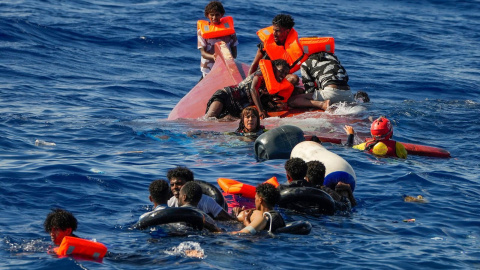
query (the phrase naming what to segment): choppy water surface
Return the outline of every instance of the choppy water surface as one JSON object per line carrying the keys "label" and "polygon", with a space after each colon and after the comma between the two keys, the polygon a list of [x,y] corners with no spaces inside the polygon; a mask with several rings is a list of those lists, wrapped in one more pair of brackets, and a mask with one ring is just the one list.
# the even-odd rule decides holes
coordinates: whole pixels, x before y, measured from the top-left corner
{"label": "choppy water surface", "polygon": [[[466,269],[479,268],[479,156],[478,152],[480,67],[478,1],[329,1],[325,2],[283,1],[223,1],[228,15],[234,16],[240,45],[237,59],[250,64],[256,52],[256,30],[269,25],[276,14],[286,12],[294,16],[299,36],[333,36],[336,40],[336,52],[349,73],[351,88],[368,92],[373,102],[351,110],[344,108],[316,119],[308,115],[290,119],[269,119],[263,122],[268,128],[291,123],[307,131],[345,139],[342,128],[344,124],[353,124],[361,137],[368,133],[369,118],[385,115],[394,122],[395,138],[399,141],[443,147],[450,151],[453,158],[445,159],[411,156],[406,160],[381,159],[348,148],[326,144],[327,148],[345,158],[354,167],[358,180],[355,194],[360,204],[348,215],[314,217],[290,214],[292,220],[308,220],[315,226],[309,236],[278,235],[268,236],[195,235],[154,239],[149,233],[127,229],[149,208],[148,186],[153,179],[165,177],[167,170],[180,164],[192,168],[197,178],[214,183],[218,177],[234,178],[254,185],[275,175],[284,182],[283,159],[259,163],[255,161],[252,144],[230,136],[213,135],[197,138],[188,135],[199,131],[233,131],[237,123],[218,123],[199,120],[166,121],[168,114],[175,105],[198,81],[200,74],[195,32],[196,20],[201,19],[206,1],[98,1],[8,0],[0,3],[0,149],[1,153],[0,204],[1,269],[72,269],[243,268],[284,269],[314,267],[357,269],[395,268]],[[101,263],[56,258],[46,253],[51,243],[42,226],[46,215],[55,206],[72,211],[79,221],[78,235],[105,243],[112,253]],[[404,194],[425,197],[429,203],[420,204],[403,202]],[[187,258],[184,250],[193,248],[205,253],[201,259]],[[51,141],[55,146],[36,145],[35,140]],[[414,218],[416,222],[402,222]]]}

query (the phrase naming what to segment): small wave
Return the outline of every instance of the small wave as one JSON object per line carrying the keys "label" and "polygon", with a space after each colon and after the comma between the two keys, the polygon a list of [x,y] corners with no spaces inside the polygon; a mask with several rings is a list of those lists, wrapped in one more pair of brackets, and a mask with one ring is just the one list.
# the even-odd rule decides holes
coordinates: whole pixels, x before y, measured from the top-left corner
{"label": "small wave", "polygon": [[200,245],[199,243],[191,241],[187,241],[181,243],[176,247],[171,248],[170,250],[166,250],[165,253],[171,255],[182,256],[194,258],[204,259],[207,257],[204,250]]}

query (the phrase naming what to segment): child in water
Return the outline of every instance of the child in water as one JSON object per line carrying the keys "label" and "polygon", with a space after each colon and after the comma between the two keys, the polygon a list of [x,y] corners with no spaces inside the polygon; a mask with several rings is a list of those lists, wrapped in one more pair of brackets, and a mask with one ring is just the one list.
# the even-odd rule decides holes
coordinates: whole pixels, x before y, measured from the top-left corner
{"label": "child in water", "polygon": [[[260,69],[250,75],[237,85],[226,87],[215,92],[208,102],[206,110],[206,117],[210,117],[223,118],[227,116],[235,118],[239,117],[242,110],[246,107],[254,105],[258,108],[260,120],[268,116],[268,115],[262,104],[260,97],[262,95],[269,95],[266,86],[264,78],[265,74],[264,75]],[[271,61],[272,65],[273,73],[277,82],[281,82],[289,72],[290,69],[286,61],[282,59]]]}
{"label": "child in water", "polygon": [[215,61],[214,48],[215,43],[222,41],[224,41],[230,50],[233,58],[236,58],[238,41],[233,26],[233,19],[230,17],[223,17],[225,13],[225,10],[222,4],[218,1],[211,1],[205,8],[204,15],[210,21],[199,20],[197,24],[197,36],[198,44],[197,46],[201,53],[201,66],[202,78],[204,78],[210,71]]}

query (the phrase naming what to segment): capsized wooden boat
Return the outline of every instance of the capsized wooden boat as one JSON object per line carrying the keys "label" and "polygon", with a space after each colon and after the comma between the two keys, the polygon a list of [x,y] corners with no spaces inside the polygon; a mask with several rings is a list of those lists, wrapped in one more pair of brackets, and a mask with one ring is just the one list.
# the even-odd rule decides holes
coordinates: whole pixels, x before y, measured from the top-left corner
{"label": "capsized wooden boat", "polygon": [[[236,61],[232,56],[228,48],[224,42],[217,42],[215,46],[216,61],[209,74],[204,78],[181,99],[169,114],[168,120],[173,120],[181,118],[194,119],[204,117],[208,101],[216,91],[225,87],[239,84],[244,79],[248,73],[249,65]],[[322,110],[302,109],[296,109],[290,108],[287,110],[272,112],[268,112],[270,117],[289,117],[301,114],[307,111],[323,112]]]}

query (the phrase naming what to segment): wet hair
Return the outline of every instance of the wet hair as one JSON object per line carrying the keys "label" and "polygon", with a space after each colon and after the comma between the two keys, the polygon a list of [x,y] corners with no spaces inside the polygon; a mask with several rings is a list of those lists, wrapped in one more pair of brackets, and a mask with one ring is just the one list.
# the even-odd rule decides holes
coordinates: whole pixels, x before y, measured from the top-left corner
{"label": "wet hair", "polygon": [[307,176],[309,182],[314,186],[323,186],[324,182],[325,173],[326,169],[323,163],[319,161],[313,160],[315,161],[311,161],[307,162],[307,168],[306,178]]}
{"label": "wet hair", "polygon": [[250,106],[245,108],[244,108],[241,113],[239,125],[237,130],[235,131],[238,132],[243,132],[245,131],[244,118],[245,116],[252,115],[252,114],[256,116],[257,120],[256,130],[251,131],[251,132],[255,132],[259,130],[261,128],[260,125],[260,118],[258,110],[254,106]]}
{"label": "wet hair", "polygon": [[77,228],[78,222],[71,212],[62,209],[56,208],[57,209],[52,209],[52,210],[47,216],[44,222],[44,227],[45,231],[49,233],[54,229],[67,230],[65,229],[71,228],[74,232]]}
{"label": "wet hair", "polygon": [[272,25],[276,25],[282,28],[289,29],[293,28],[295,24],[293,17],[289,15],[285,14],[277,14],[272,21]]}
{"label": "wet hair", "polygon": [[289,72],[290,68],[290,67],[287,62],[283,59],[275,59],[277,60],[272,60],[271,63],[272,63],[272,67],[282,66],[284,69],[288,69]]}
{"label": "wet hair", "polygon": [[361,100],[363,103],[370,102],[370,99],[367,93],[363,91],[356,91],[358,92],[354,95],[354,99],[357,100]]}
{"label": "wet hair", "polygon": [[171,169],[167,172],[167,177],[170,182],[173,178],[180,179],[184,180],[185,182],[189,182],[194,180],[194,175],[192,171],[186,167],[182,166],[178,166],[178,167]]}
{"label": "wet hair", "polygon": [[225,14],[225,10],[221,2],[217,1],[210,1],[206,6],[204,12],[206,17],[208,18],[208,14],[217,12],[218,11],[223,16]]}
{"label": "wet hair", "polygon": [[280,198],[280,193],[278,189],[274,186],[272,184],[266,183],[261,183],[263,184],[259,184],[256,188],[256,192],[260,198],[261,197],[263,199],[269,208],[273,208]]}
{"label": "wet hair", "polygon": [[299,158],[291,158],[285,162],[285,166],[284,166],[287,173],[293,180],[302,180],[306,176],[307,170],[307,165],[303,159]]}
{"label": "wet hair", "polygon": [[182,186],[180,192],[186,195],[185,202],[189,203],[190,205],[197,206],[202,196],[202,190],[200,186],[194,182],[189,182]]}
{"label": "wet hair", "polygon": [[169,185],[167,181],[162,179],[158,179],[153,181],[152,182],[149,186],[149,190],[150,194],[151,195],[154,202],[158,204],[164,203],[169,199],[170,195],[170,190]]}

